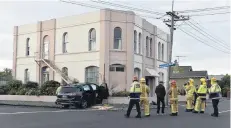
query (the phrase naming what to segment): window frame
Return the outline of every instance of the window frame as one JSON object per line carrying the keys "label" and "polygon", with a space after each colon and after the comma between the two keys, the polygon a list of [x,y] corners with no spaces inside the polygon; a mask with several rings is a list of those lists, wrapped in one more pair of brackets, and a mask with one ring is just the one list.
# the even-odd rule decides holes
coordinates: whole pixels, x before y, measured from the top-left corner
{"label": "window frame", "polygon": [[134,53],[138,53],[137,50],[137,32],[138,31],[134,30]]}
{"label": "window frame", "polygon": [[138,72],[138,75],[139,76],[137,76],[139,80],[141,77],[141,69],[136,67],[135,69],[134,67],[134,76],[136,76],[137,74],[135,73]]}
{"label": "window frame", "polygon": [[149,38],[150,37],[146,36],[146,57],[149,57],[149,44],[148,46],[149,42]]}
{"label": "window frame", "polygon": [[95,66],[89,66],[85,68],[85,82],[89,83],[93,83],[98,84],[99,82],[99,67]]}
{"label": "window frame", "polygon": [[28,82],[30,78],[29,77],[29,69],[28,68],[24,70],[24,82],[27,83]]}
{"label": "window frame", "polygon": [[66,31],[63,35],[62,49],[63,54],[64,53],[67,53],[67,44],[70,43],[66,40],[68,40],[68,33]]}
{"label": "window frame", "polygon": [[95,51],[96,49],[96,32],[95,28],[91,28],[89,31],[89,38],[88,51]]}
{"label": "window frame", "polygon": [[[114,40],[113,49],[118,50],[122,50],[122,29],[119,27],[115,27],[114,30],[114,38],[113,36]],[[116,37],[117,34],[115,33],[118,32],[120,33],[117,35],[120,35],[120,37]],[[118,43],[117,45],[115,44]],[[117,47],[118,44],[118,49]]]}
{"label": "window frame", "polygon": [[161,44],[162,43],[158,42],[158,60],[161,60]]}
{"label": "window frame", "polygon": [[143,34],[139,33],[139,37],[138,48],[138,53],[141,54],[141,51],[142,47],[141,49],[142,44],[141,46],[142,36],[142,35]]}
{"label": "window frame", "polygon": [[[125,66],[121,64],[112,64],[111,66],[110,64],[109,71],[112,72],[125,72]],[[120,70],[121,69],[123,70]]]}
{"label": "window frame", "polygon": [[29,45],[30,41],[30,38],[27,38],[26,41],[26,56],[30,56],[30,43]]}
{"label": "window frame", "polygon": [[148,56],[152,57],[153,56],[153,52],[152,49],[153,51],[152,47],[153,45],[152,38],[150,38],[149,42],[150,40],[150,44],[149,49],[150,49],[149,53],[150,55]]}

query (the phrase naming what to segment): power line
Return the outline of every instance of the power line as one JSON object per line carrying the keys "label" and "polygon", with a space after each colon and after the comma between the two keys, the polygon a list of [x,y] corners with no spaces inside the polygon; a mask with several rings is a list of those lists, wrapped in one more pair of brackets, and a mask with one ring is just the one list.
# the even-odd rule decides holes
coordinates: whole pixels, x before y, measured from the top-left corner
{"label": "power line", "polygon": [[[103,7],[92,5],[80,2],[72,1],[68,0],[70,1],[59,0],[62,2],[72,4],[86,7],[98,9],[103,9]],[[167,33],[163,33],[159,34],[155,34],[157,35],[153,34],[151,35],[155,36],[160,39],[166,42],[167,42],[169,41],[165,40],[158,36],[159,35],[165,34]],[[153,19],[160,19],[158,17],[146,16],[144,14],[144,17],[150,18]],[[115,10],[111,10],[110,11],[115,12],[126,13],[124,12]],[[135,15],[137,14],[125,13],[131,15]],[[142,15],[137,15],[142,17],[143,17]]]}
{"label": "power line", "polygon": [[203,14],[199,14],[189,15],[192,16],[203,16],[212,15],[216,15],[227,14],[231,12],[220,12],[218,13],[211,13]]}
{"label": "power line", "polygon": [[97,3],[109,5],[118,7],[128,9],[135,10],[136,11],[148,13],[158,15],[162,15],[166,13],[162,13],[148,10],[134,7],[126,6],[127,5],[118,4],[110,2],[99,0],[89,0],[96,3]]}
{"label": "power line", "polygon": [[227,9],[231,7],[229,6],[222,6],[218,7],[211,8],[197,9],[189,10],[177,11],[180,13],[186,13],[197,12],[208,11],[212,11],[216,10]]}
{"label": "power line", "polygon": [[[215,49],[220,51],[224,53],[230,54],[231,53],[218,49],[218,48],[213,46],[209,44],[204,42],[205,41],[201,41],[204,40],[202,38],[193,36],[195,34],[192,33],[190,34],[183,30],[184,29],[179,28],[181,31],[190,36],[202,43]],[[201,39],[198,39],[199,38]]]}
{"label": "power line", "polygon": [[[222,44],[226,45],[225,46],[228,44],[223,42],[226,42],[216,36],[212,35],[207,33],[209,36],[220,42],[222,42]],[[206,28],[201,25],[193,19],[191,17],[191,20],[197,24],[198,24],[199,27],[202,28],[206,30]]]}
{"label": "power line", "polygon": [[[207,33],[206,32],[203,31],[203,30],[202,30],[198,27],[191,23],[191,22],[189,21],[190,24],[189,24],[185,22],[188,25],[192,28],[206,37],[204,36],[215,43],[218,44],[219,43],[223,45],[224,48],[226,48],[227,50],[230,50],[228,46],[224,46],[224,44],[223,43],[218,42],[216,40],[214,40],[214,38],[213,39],[208,36],[210,34]],[[191,26],[190,24],[192,24]],[[194,28],[193,26],[195,26]],[[204,34],[205,32],[206,34]],[[193,26],[192,26],[193,25]],[[198,28],[198,29],[197,29]],[[199,30],[198,29],[199,29]],[[200,31],[201,30],[201,31]],[[202,32],[201,31],[202,31]],[[204,33],[203,33],[204,32]],[[206,34],[207,34],[207,35]]]}

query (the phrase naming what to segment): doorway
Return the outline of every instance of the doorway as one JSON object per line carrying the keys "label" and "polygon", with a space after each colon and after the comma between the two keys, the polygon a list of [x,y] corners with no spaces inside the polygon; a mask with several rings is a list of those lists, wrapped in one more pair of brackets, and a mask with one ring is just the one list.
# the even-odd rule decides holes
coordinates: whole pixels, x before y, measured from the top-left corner
{"label": "doorway", "polygon": [[149,97],[154,97],[155,93],[154,94],[155,90],[155,77],[147,76],[144,78],[146,79],[146,83],[149,87],[150,88],[150,92]]}

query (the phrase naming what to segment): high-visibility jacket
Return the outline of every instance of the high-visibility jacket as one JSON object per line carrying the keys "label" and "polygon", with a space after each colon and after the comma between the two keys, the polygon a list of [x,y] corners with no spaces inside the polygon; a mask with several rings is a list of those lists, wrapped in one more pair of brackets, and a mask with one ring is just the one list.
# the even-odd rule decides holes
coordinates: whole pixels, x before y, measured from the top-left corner
{"label": "high-visibility jacket", "polygon": [[188,85],[187,87],[186,85],[186,89],[187,95],[193,95],[196,90],[194,85]]}
{"label": "high-visibility jacket", "polygon": [[213,83],[209,89],[208,88],[209,93],[209,97],[212,99],[216,99],[222,97],[218,94],[220,94],[221,90],[220,86],[216,83],[214,83],[214,85]]}
{"label": "high-visibility jacket", "polygon": [[135,81],[135,82],[132,83],[130,90],[130,98],[140,98],[141,90],[141,88],[140,83]]}
{"label": "high-visibility jacket", "polygon": [[201,84],[203,85],[200,85],[198,90],[197,91],[197,95],[201,97],[202,98],[206,98],[207,89],[207,85],[205,84]]}

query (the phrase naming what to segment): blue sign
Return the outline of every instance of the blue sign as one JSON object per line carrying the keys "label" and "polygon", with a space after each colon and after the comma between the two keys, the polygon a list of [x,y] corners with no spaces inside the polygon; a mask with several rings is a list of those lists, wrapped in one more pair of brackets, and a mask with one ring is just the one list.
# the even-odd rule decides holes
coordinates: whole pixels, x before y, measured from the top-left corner
{"label": "blue sign", "polygon": [[174,64],[176,63],[165,63],[167,64],[163,64],[159,65],[159,68],[167,67],[172,66],[176,65]]}

